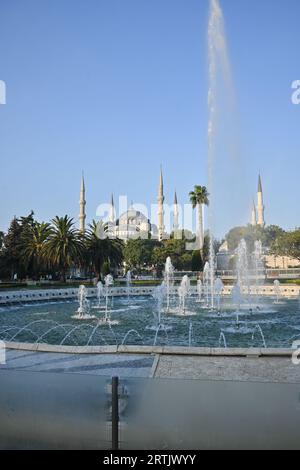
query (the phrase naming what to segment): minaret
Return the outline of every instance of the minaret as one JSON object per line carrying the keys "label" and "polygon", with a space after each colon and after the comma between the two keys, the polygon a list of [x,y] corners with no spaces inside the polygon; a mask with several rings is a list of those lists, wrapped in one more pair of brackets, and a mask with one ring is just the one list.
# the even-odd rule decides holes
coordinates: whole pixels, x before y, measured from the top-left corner
{"label": "minaret", "polygon": [[79,220],[79,229],[82,234],[86,233],[85,232],[85,221],[86,217],[85,210],[86,203],[85,198],[85,187],[84,176],[82,172],[81,186],[80,193],[80,199],[79,203],[80,207]]}
{"label": "minaret", "polygon": [[164,225],[164,210],[163,206],[164,202],[163,185],[163,182],[162,167],[160,173],[160,178],[158,192],[158,196],[157,200],[158,204],[158,239],[160,242],[163,238],[165,228]]}
{"label": "minaret", "polygon": [[177,231],[179,228],[179,216],[178,207],[177,194],[175,189],[174,201],[174,205],[173,220],[173,231]]}
{"label": "minaret", "polygon": [[253,199],[253,204],[251,216],[251,224],[252,226],[256,226],[257,224],[257,216],[255,204]]}
{"label": "minaret", "polygon": [[114,204],[113,193],[111,196],[111,200],[109,214],[109,222],[114,223],[115,221],[115,213]]}
{"label": "minaret", "polygon": [[257,200],[258,198],[257,211],[258,216],[257,219],[257,224],[263,227],[265,226],[264,212],[263,195],[261,179],[260,174],[259,176],[258,185]]}

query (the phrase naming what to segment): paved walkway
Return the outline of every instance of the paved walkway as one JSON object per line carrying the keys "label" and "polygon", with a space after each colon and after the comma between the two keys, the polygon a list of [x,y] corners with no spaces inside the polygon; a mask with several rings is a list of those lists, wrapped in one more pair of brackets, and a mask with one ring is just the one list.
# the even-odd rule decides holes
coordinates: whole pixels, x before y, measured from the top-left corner
{"label": "paved walkway", "polygon": [[190,379],[247,381],[268,382],[281,382],[300,383],[300,365],[297,366],[292,363],[291,358],[271,357],[256,358],[238,357],[174,356],[167,356],[160,356],[156,365],[155,378],[179,378]]}
{"label": "paved walkway", "polygon": [[149,355],[105,354],[77,354],[37,352],[17,350],[7,350],[6,355],[6,365],[0,365],[0,369],[52,372],[91,374],[108,376],[117,375],[121,378],[124,377],[149,377],[151,373],[151,368],[153,363],[154,357]]}
{"label": "paved walkway", "polygon": [[15,350],[6,350],[6,365],[0,365],[0,369],[53,372],[60,373],[76,373],[108,376],[117,375],[121,378],[130,377],[146,377],[180,379],[227,380],[265,382],[281,382],[300,383],[300,366],[293,365],[290,357],[240,357],[204,356],[161,354],[131,354],[127,353],[89,354],[79,354]]}

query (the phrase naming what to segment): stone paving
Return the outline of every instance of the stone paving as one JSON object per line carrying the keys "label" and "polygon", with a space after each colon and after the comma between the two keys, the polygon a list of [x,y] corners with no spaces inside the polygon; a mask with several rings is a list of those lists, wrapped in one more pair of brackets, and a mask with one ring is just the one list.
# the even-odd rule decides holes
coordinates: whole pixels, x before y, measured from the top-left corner
{"label": "stone paving", "polygon": [[265,382],[279,382],[300,383],[300,365],[294,365],[290,357],[222,357],[212,356],[208,357],[204,356],[175,356],[161,355],[158,360],[154,374],[155,378],[201,379],[206,380],[223,380],[242,381]]}
{"label": "stone paving", "polygon": [[0,365],[0,370],[17,370],[46,372],[91,374],[100,375],[111,377],[112,375],[116,375],[120,377],[149,377],[151,373],[154,357],[149,355],[103,354],[70,354],[49,352],[37,352],[17,350],[7,350],[6,355],[6,365]]}
{"label": "stone paving", "polygon": [[[6,365],[0,365],[0,369],[65,373],[76,373],[108,376],[117,375],[121,377],[145,377],[181,379],[226,380],[268,382],[281,382],[300,383],[300,366],[294,365],[290,356],[282,357],[246,357],[211,355],[175,354],[167,353],[161,354],[158,348],[156,354],[129,353],[124,349],[123,353],[94,354],[90,353],[80,354],[73,354],[69,352],[48,352],[7,349],[6,354]],[[215,351],[216,355],[221,351]]]}

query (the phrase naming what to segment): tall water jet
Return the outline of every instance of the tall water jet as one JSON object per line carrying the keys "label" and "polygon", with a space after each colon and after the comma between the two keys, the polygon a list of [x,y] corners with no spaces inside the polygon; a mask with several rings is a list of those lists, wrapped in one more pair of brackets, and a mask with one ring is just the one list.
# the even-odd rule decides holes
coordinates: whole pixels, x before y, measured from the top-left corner
{"label": "tall water jet", "polygon": [[204,267],[203,274],[204,291],[206,299],[206,306],[209,307],[209,301],[210,283],[210,266],[209,262],[206,262]]}
{"label": "tall water jet", "polygon": [[101,298],[104,297],[104,289],[103,285],[101,281],[100,280],[97,284],[97,293],[98,307],[101,307]]}
{"label": "tall water jet", "polygon": [[260,240],[256,240],[254,246],[253,258],[254,262],[254,272],[255,292],[258,299],[259,295],[259,287],[261,283],[262,275],[264,266],[263,261],[263,254],[262,243]]}
{"label": "tall water jet", "polygon": [[191,321],[189,323],[189,349],[192,345],[192,341],[193,329],[193,325]]}
{"label": "tall water jet", "polygon": [[281,292],[280,281],[278,280],[274,280],[274,292],[276,297],[276,301],[273,303],[279,304],[280,302],[279,303],[279,298],[281,294]]}
{"label": "tall water jet", "polygon": [[170,308],[170,299],[174,282],[174,269],[170,256],[166,259],[164,275],[164,280],[166,288],[166,296],[167,300],[166,311],[168,312]]}
{"label": "tall water jet", "polygon": [[179,312],[183,314],[187,313],[186,312],[186,300],[189,294],[190,290],[190,280],[189,278],[186,274],[182,279],[181,283],[178,289],[179,299]]}
{"label": "tall water jet", "polygon": [[127,299],[129,303],[130,293],[131,283],[132,279],[131,272],[129,269],[126,274],[126,283],[127,295]]}
{"label": "tall water jet", "polygon": [[210,293],[211,305],[210,303],[211,310],[214,310],[214,301],[215,293],[214,289],[215,285],[215,255],[213,243],[213,237],[211,232],[210,234],[210,241],[209,260],[209,264],[210,270],[209,274],[210,284]]}
{"label": "tall water jet", "polygon": [[[214,176],[216,149],[216,141],[218,132],[217,125],[219,110],[217,104],[219,98],[232,95],[231,74],[224,28],[224,21],[222,11],[219,4],[219,0],[210,0],[210,7],[208,27],[208,79],[209,81],[208,94],[208,191],[210,195],[209,214],[209,238],[210,236],[209,251],[210,281],[210,307],[214,310],[214,287],[215,265],[214,240],[214,213],[215,207]],[[225,86],[226,90],[219,89],[219,85]],[[228,108],[225,113],[228,114]]]}
{"label": "tall water jet", "polygon": [[214,283],[214,292],[216,297],[217,307],[218,312],[220,312],[221,302],[221,297],[224,286],[222,281],[221,278],[217,278]]}
{"label": "tall water jet", "polygon": [[[109,302],[109,291],[112,286],[113,286],[114,282],[112,275],[108,274],[109,275],[106,275],[104,280],[105,290],[105,301],[106,299],[105,306],[105,319],[104,317],[105,322],[106,322],[110,321]],[[112,299],[113,298],[113,294],[111,294]]]}
{"label": "tall water jet", "polygon": [[202,291],[203,291],[202,287],[202,283],[201,279],[198,279],[197,282],[197,302],[201,302],[202,300]]}
{"label": "tall water jet", "polygon": [[163,330],[168,330],[172,328],[170,327],[165,325],[163,321],[163,304],[165,293],[165,287],[164,282],[162,285],[156,286],[154,290],[152,295],[154,299],[156,302],[156,307],[154,312],[153,310],[153,312],[155,319],[155,325],[149,326],[146,327],[147,330],[153,330],[157,331],[158,328]]}
{"label": "tall water jet", "polygon": [[237,281],[238,283],[241,287],[248,283],[248,264],[247,251],[247,247],[246,243],[244,239],[242,239],[239,244],[237,250],[237,263],[236,267],[237,273]]}
{"label": "tall water jet", "polygon": [[231,292],[232,302],[235,307],[237,313],[238,311],[239,313],[242,300],[242,296],[241,289],[239,284],[234,285]]}

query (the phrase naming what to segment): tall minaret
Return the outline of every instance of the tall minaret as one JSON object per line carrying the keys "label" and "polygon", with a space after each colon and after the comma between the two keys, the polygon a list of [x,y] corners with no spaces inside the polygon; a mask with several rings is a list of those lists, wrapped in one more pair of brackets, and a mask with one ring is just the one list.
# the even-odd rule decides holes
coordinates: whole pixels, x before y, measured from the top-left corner
{"label": "tall minaret", "polygon": [[257,200],[258,198],[257,211],[258,216],[257,219],[257,224],[263,227],[265,226],[264,212],[263,195],[261,179],[260,174],[259,176],[258,185]]}
{"label": "tall minaret", "polygon": [[164,202],[163,185],[163,180],[162,167],[160,173],[160,178],[158,192],[158,196],[157,200],[158,204],[158,239],[160,242],[163,238],[164,230],[165,230],[164,223],[164,210],[163,206]]}
{"label": "tall minaret", "polygon": [[79,229],[82,234],[86,233],[85,232],[85,221],[86,217],[85,210],[86,203],[85,198],[85,187],[84,176],[82,172],[81,186],[80,193],[80,199],[79,203],[80,207],[79,220]]}
{"label": "tall minaret", "polygon": [[175,189],[174,201],[174,205],[173,220],[173,230],[176,231],[179,229],[179,214],[178,207],[177,194]]}
{"label": "tall minaret", "polygon": [[253,205],[251,215],[251,224],[252,226],[256,226],[257,224],[257,216],[255,204],[253,199]]}
{"label": "tall minaret", "polygon": [[114,223],[115,221],[115,215],[114,202],[113,193],[111,196],[111,200],[109,214],[109,222]]}

